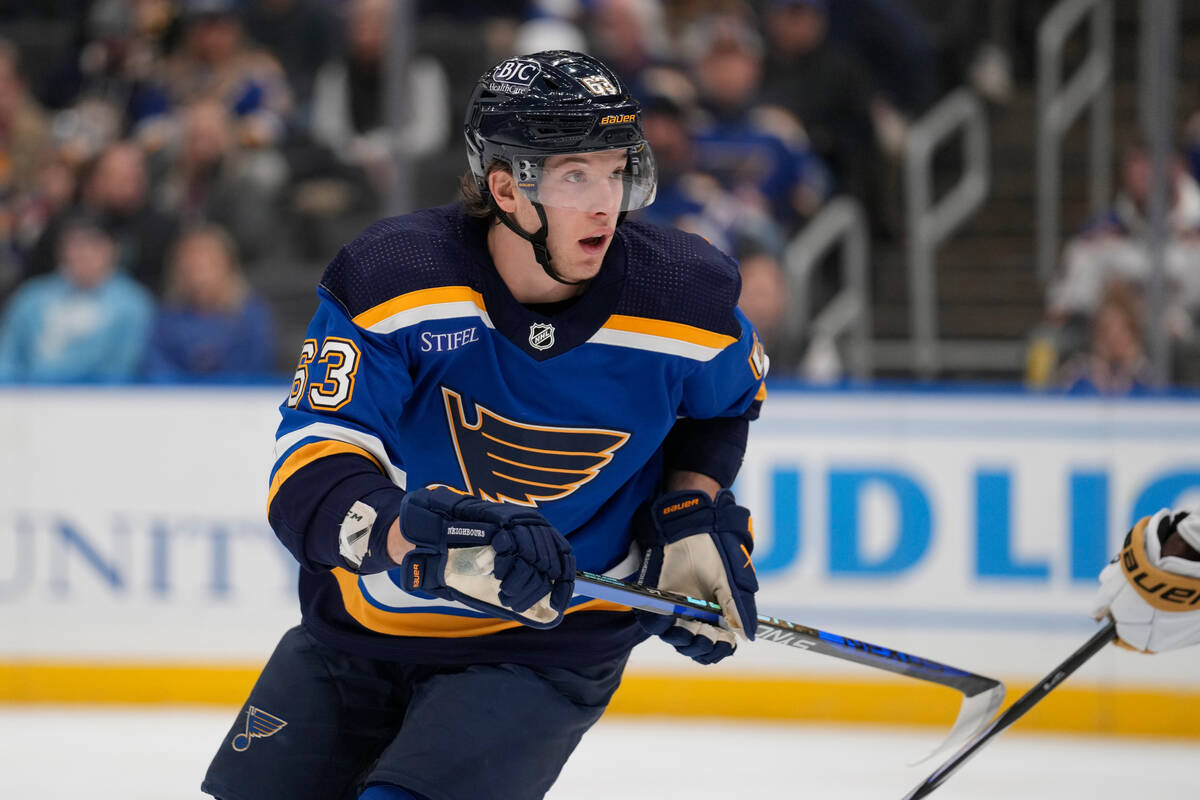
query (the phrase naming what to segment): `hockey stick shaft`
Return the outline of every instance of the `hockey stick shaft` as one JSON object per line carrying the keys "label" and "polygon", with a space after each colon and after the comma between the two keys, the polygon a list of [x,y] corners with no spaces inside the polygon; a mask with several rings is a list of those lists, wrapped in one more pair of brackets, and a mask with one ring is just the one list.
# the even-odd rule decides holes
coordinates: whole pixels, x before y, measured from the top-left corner
{"label": "hockey stick shaft", "polygon": [[1081,666],[1116,638],[1116,623],[1111,619],[1086,642],[994,720],[972,740],[966,744],[911,792],[903,800],[916,800],[928,796],[989,741],[1024,715]]}
{"label": "hockey stick shaft", "polygon": [[[954,688],[969,697],[1000,690],[1002,699],[1003,685],[992,679],[914,655],[801,625],[767,615],[759,615],[756,636],[758,640],[774,642]],[[581,571],[576,576],[576,593],[642,610],[719,624],[722,618],[721,607],[716,603],[656,589],[597,574]]]}

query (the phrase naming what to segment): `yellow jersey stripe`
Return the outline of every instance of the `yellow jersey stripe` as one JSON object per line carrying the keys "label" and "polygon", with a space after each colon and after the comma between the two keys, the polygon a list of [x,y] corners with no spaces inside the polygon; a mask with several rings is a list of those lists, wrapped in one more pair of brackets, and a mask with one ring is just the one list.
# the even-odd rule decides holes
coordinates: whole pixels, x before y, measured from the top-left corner
{"label": "yellow jersey stripe", "polygon": [[677,340],[704,347],[721,350],[738,340],[733,337],[713,332],[685,324],[648,318],[623,315],[611,315],[602,327],[607,329],[648,335]]}
{"label": "yellow jersey stripe", "polygon": [[385,472],[378,460],[368,451],[355,445],[333,440],[326,440],[311,443],[301,446],[291,453],[276,472],[271,481],[268,497],[268,511],[278,490],[288,478],[305,466],[321,458],[337,454],[350,453],[364,456],[379,468],[381,473]]}
{"label": "yellow jersey stripe", "polygon": [[[379,633],[396,636],[417,636],[439,638],[453,638],[483,635],[520,627],[520,622],[495,618],[481,618],[439,613],[409,612],[391,612],[372,605],[363,594],[358,582],[359,576],[340,568],[334,568],[332,572],[339,585],[346,610],[352,618],[368,629]],[[568,609],[568,614],[583,610],[628,611],[628,607],[602,600],[591,600]]]}
{"label": "yellow jersey stripe", "polygon": [[420,307],[450,303],[471,302],[481,311],[486,311],[482,295],[467,286],[446,286],[419,290],[403,294],[377,305],[355,316],[352,321],[361,328],[369,328],[389,318]]}

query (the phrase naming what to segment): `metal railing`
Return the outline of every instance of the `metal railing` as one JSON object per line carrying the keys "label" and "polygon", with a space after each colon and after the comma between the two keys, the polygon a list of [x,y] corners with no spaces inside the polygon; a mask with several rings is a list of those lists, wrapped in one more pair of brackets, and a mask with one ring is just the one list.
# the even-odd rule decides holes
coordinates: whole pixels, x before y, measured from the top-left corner
{"label": "metal railing", "polygon": [[[1063,0],[1046,15],[1038,29],[1036,166],[1037,186],[1035,226],[1036,234],[1036,275],[1042,283],[1047,283],[1055,272],[1060,240],[1061,170],[1060,150],[1063,136],[1085,108],[1090,106],[1088,167],[1090,176],[1089,202],[1093,213],[1100,213],[1109,204],[1112,188],[1111,162],[1113,115],[1113,0]],[[1067,40],[1086,17],[1090,25],[1090,44],[1087,56],[1064,85],[1062,78],[1063,53]]]}
{"label": "metal railing", "polygon": [[[799,341],[805,334],[832,341],[847,333],[847,359],[850,374],[861,379],[869,378],[872,370],[871,337],[871,314],[869,280],[869,234],[865,212],[859,202],[847,196],[839,196],[827,203],[786,246],[783,259],[794,306],[783,329],[787,341]],[[815,267],[835,247],[840,247],[842,287],[810,325],[810,288]]]}
{"label": "metal railing", "polygon": [[1150,182],[1147,203],[1147,245],[1150,267],[1147,292],[1148,348],[1151,364],[1152,381],[1160,387],[1168,384],[1171,377],[1172,343],[1165,321],[1168,317],[1168,280],[1166,272],[1166,247],[1171,238],[1170,223],[1173,146],[1172,139],[1175,100],[1178,90],[1179,7],[1174,0],[1142,4],[1139,79],[1139,122],[1147,143],[1150,157]]}
{"label": "metal railing", "polygon": [[[990,186],[990,158],[986,112],[982,103],[972,91],[961,87],[949,94],[910,128],[905,153],[905,179],[910,307],[910,364],[917,374],[926,377],[934,376],[942,366],[937,321],[935,254],[937,247],[983,203]],[[934,199],[933,158],[939,147],[951,136],[961,130],[964,138],[963,172],[958,182],[939,200]]]}

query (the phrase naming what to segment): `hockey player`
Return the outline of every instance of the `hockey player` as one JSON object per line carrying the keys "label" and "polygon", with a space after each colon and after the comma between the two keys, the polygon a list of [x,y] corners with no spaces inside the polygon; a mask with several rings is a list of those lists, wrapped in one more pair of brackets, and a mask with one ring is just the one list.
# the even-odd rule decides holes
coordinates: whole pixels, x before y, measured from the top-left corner
{"label": "hockey player", "polygon": [[[736,309],[740,281],[734,262],[697,237],[623,218],[655,198],[655,165],[641,130],[640,111],[619,78],[598,60],[555,50],[506,60],[482,76],[469,103],[465,127],[470,166],[460,203],[380,221],[342,249],[326,270],[277,436],[267,509],[272,529],[300,563],[301,625],[285,633],[209,768],[202,790],[222,800],[530,800],[543,797],[585,731],[599,718],[617,686],[630,649],[652,632],[703,664],[731,654],[737,633],[752,638],[756,616],[749,513],[729,493],[762,398],[766,361],[751,325]],[[728,628],[638,616],[621,606],[572,595],[576,567],[714,599],[724,608]]]}
{"label": "hockey player", "polygon": [[1200,514],[1162,509],[1154,515],[1141,519],[1127,535],[1121,551],[1100,574],[1101,587],[1094,603],[1093,616],[1099,620],[1110,615],[1117,624],[1118,644],[1137,651],[1154,653],[1200,643]]}

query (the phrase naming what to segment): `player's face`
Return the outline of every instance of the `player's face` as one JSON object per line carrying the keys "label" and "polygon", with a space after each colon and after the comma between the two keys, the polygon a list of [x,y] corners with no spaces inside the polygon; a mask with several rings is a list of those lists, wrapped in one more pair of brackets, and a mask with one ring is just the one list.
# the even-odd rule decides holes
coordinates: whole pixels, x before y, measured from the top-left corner
{"label": "player's face", "polygon": [[[568,280],[580,280],[594,277],[611,242],[623,200],[624,184],[623,179],[627,158],[625,150],[618,150],[548,157],[542,167],[537,196],[546,213],[549,233],[547,243],[555,269]],[[530,203],[528,211],[533,216],[525,229],[536,230],[540,223]]]}

